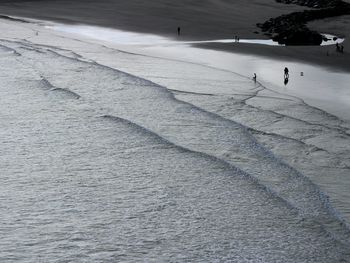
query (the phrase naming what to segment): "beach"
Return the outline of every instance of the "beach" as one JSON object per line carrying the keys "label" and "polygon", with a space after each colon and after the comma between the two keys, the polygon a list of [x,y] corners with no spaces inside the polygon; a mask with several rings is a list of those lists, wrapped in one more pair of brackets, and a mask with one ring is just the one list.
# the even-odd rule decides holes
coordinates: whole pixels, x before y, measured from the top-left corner
{"label": "beach", "polygon": [[[151,3],[136,1],[126,3],[120,1],[106,0],[97,2],[93,1],[57,1],[51,0],[44,3],[40,1],[17,1],[13,2],[4,1],[0,6],[3,14],[25,17],[34,18],[71,24],[82,24],[113,28],[135,32],[155,34],[170,37],[177,37],[177,27],[181,27],[181,40],[193,40],[224,39],[233,38],[237,36],[243,39],[268,39],[257,27],[256,24],[281,15],[304,10],[310,8],[294,5],[288,5],[277,3],[273,0],[237,1],[201,1],[201,3],[188,3],[184,1],[178,1],[174,3],[170,1],[158,0]],[[349,64],[350,58],[349,53],[350,47],[347,40],[344,44],[345,54],[339,54],[333,49],[325,47],[292,47],[294,46],[275,48],[257,45],[207,44],[200,46],[232,52],[243,53],[301,61],[326,66],[335,70],[345,71],[349,72],[350,68]],[[344,16],[314,21],[309,24],[310,28],[319,32],[333,34],[343,38],[350,35],[349,23],[350,19],[349,14]],[[69,6],[69,11],[65,8]]]}
{"label": "beach", "polygon": [[[350,231],[349,160],[350,122],[348,115],[350,96],[346,85],[350,77],[346,69],[347,63],[341,56],[336,65],[311,60],[321,49],[334,47],[309,47],[315,53],[304,59],[293,58],[298,48],[287,49],[271,56],[264,51],[279,47],[256,45],[246,45],[239,53],[227,51],[220,43],[192,44],[187,41],[202,40],[205,24],[200,34],[182,38],[154,32],[150,29],[125,31],[108,27],[103,19],[85,24],[82,13],[90,14],[91,9],[81,10],[75,24],[70,16],[62,17],[57,6],[63,2],[52,1],[39,16],[43,20],[31,19],[27,9],[15,10],[16,4],[6,10],[6,15],[12,15],[11,11],[23,16],[0,19],[0,62],[2,145],[0,156],[2,170],[0,196],[1,203],[0,258],[2,262],[106,262],[110,261],[137,262],[349,262]],[[283,83],[283,69],[286,65],[291,70],[288,84]],[[279,6],[272,1],[263,7],[280,14]],[[227,39],[223,30],[212,35],[211,39]],[[163,32],[177,25],[164,23]],[[36,8],[32,3],[24,1],[23,5]],[[57,10],[54,20],[49,9]],[[216,45],[214,50],[209,49],[204,45]],[[252,79],[253,72],[257,73],[257,82]],[[262,12],[261,17],[273,14]],[[223,0],[221,8],[228,7]]]}

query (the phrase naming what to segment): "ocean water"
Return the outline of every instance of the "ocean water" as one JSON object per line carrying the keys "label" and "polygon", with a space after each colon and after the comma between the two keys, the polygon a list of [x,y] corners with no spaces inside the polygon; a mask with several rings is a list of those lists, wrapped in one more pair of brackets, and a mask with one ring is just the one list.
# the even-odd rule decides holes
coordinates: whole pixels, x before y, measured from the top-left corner
{"label": "ocean water", "polygon": [[0,198],[1,202],[0,262],[140,262],[349,262],[350,237],[349,156],[349,122],[308,104],[303,99],[277,91],[261,82],[254,83],[249,77],[226,70],[196,63],[127,52],[81,38],[59,33],[35,24],[24,24],[2,21],[0,43],[0,76],[2,139],[0,157],[2,170]]}

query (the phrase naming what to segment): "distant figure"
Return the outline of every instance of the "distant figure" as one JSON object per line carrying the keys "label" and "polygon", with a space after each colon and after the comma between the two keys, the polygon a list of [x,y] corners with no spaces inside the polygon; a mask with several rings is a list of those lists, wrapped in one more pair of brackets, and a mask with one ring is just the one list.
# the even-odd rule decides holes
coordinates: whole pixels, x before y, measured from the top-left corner
{"label": "distant figure", "polygon": [[284,85],[287,85],[289,80],[288,76],[287,78],[286,76],[284,79]]}
{"label": "distant figure", "polygon": [[177,29],[178,36],[180,36],[180,34],[181,28],[179,26]]}
{"label": "distant figure", "polygon": [[284,76],[285,78],[289,78],[289,71],[287,67],[285,67],[284,72]]}
{"label": "distant figure", "polygon": [[300,72],[300,76],[304,76],[304,73],[302,72]]}
{"label": "distant figure", "polygon": [[237,38],[237,42],[239,42],[240,38],[238,36]]}
{"label": "distant figure", "polygon": [[257,77],[255,72],[253,78],[254,82],[258,81],[257,80]]}
{"label": "distant figure", "polygon": [[340,52],[340,47],[338,41],[336,44],[336,51],[339,52]]}
{"label": "distant figure", "polygon": [[344,47],[345,46],[341,45],[340,50],[341,53],[345,52],[344,51]]}

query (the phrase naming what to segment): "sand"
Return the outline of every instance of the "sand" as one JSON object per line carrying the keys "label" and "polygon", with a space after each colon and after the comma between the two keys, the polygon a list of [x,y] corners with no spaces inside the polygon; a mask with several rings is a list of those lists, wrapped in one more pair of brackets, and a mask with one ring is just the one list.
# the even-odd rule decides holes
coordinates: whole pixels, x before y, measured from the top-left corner
{"label": "sand", "polygon": [[[234,37],[236,35],[242,38],[267,39],[256,26],[256,23],[264,22],[271,17],[275,17],[284,14],[305,9],[304,7],[276,3],[275,0],[255,0],[251,1],[241,0],[232,1],[224,0],[216,1],[212,0],[194,1],[181,0],[176,2],[168,0],[142,1],[138,0],[129,1],[113,0],[94,1],[88,0],[71,1],[65,0],[32,1],[17,0],[13,1],[0,1],[1,12],[4,14],[41,19],[73,24],[87,24],[128,30],[137,32],[154,33],[169,37],[177,37],[177,26],[181,27],[181,40],[202,40]],[[263,56],[304,61],[308,63],[313,63],[329,67],[335,70],[350,71],[350,45],[344,41],[345,53],[341,54],[335,52],[335,47],[273,47],[250,44],[207,44],[201,46],[214,49],[221,49],[233,52],[254,54]],[[321,21],[311,22],[310,27],[324,33],[329,33],[345,37],[350,36],[350,15]]]}

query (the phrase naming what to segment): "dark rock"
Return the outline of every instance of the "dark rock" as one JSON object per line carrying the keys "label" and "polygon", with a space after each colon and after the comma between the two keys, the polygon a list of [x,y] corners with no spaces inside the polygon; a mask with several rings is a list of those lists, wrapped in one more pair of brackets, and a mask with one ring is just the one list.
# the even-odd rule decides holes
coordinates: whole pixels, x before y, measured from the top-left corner
{"label": "dark rock", "polygon": [[341,0],[276,0],[276,2],[288,4],[293,4],[310,7],[313,8],[325,8],[334,7],[338,5],[343,1]]}
{"label": "dark rock", "polygon": [[350,14],[350,4],[346,3],[341,0],[275,0],[278,2],[289,4],[296,4],[306,6],[312,6],[323,7],[319,9],[307,10],[300,12],[294,12],[290,14],[280,16],[275,18],[271,18],[266,22],[257,24],[258,27],[267,35],[282,44],[289,45],[320,45],[322,42],[322,35],[315,31],[311,31],[306,25],[307,22],[318,19],[324,19],[324,18]]}

